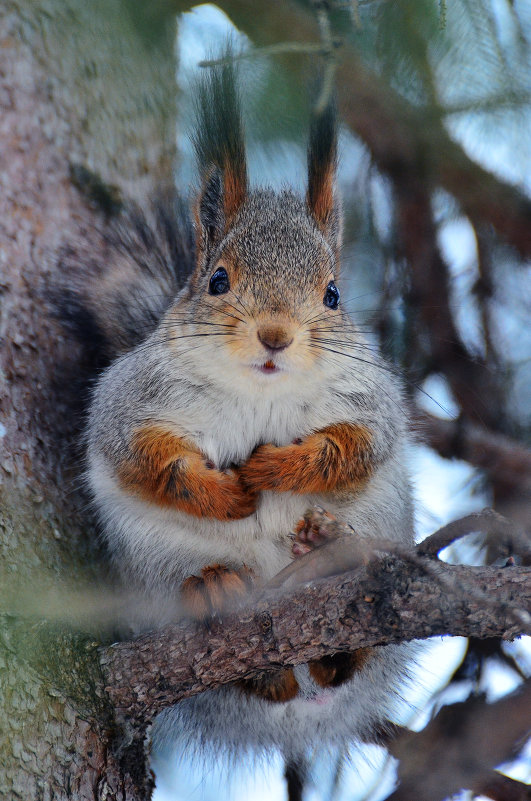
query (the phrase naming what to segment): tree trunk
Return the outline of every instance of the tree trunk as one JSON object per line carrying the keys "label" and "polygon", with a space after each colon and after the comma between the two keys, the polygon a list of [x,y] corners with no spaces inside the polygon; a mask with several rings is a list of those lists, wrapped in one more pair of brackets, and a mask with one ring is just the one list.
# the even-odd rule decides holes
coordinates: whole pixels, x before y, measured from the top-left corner
{"label": "tree trunk", "polygon": [[72,165],[81,164],[98,172],[107,183],[121,185],[132,197],[147,193],[165,175],[170,175],[174,152],[175,95],[172,33],[161,31],[155,47],[138,35],[119,0],[85,3],[81,0],[46,0],[31,2],[4,2],[0,22],[1,177],[0,214],[0,513],[2,637],[0,641],[0,689],[3,729],[0,745],[0,797],[7,799],[145,799],[150,795],[143,762],[143,749],[125,741],[115,729],[104,699],[95,695],[99,680],[94,649],[87,651],[85,641],[63,634],[42,638],[42,624],[22,623],[13,612],[32,588],[52,588],[67,575],[74,583],[99,574],[95,539],[86,522],[71,466],[79,424],[78,377],[80,354],[75,344],[66,340],[46,310],[46,287],[61,280],[57,249],[75,237],[92,238],[93,213],[69,180]]}

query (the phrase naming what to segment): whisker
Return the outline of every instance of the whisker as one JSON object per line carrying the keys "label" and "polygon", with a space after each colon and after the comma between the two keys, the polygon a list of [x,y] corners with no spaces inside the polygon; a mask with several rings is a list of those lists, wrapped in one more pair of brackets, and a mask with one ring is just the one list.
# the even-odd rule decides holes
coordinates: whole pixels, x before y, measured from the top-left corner
{"label": "whisker", "polygon": [[[364,373],[363,376],[363,381],[372,389],[386,396],[389,401],[401,412],[403,411],[399,402],[394,398],[382,387],[380,382]],[[393,375],[394,373],[390,366],[380,363],[371,362],[349,354],[345,354],[332,349],[319,346],[313,346],[319,349],[341,356],[347,356],[362,364],[368,364],[372,366],[379,367]],[[340,365],[340,360],[331,356]]]}
{"label": "whisker", "polygon": [[[316,344],[308,343],[308,346],[352,359],[360,363],[369,365],[385,371],[403,381],[410,387],[418,391],[428,398],[440,408],[445,414],[449,415],[450,411],[440,403],[431,395],[401,372],[397,367],[380,359],[371,362],[356,355],[342,352],[335,349]],[[367,380],[380,391],[384,392],[384,394],[398,406],[392,397],[385,393],[381,385],[365,376],[363,377]]]}
{"label": "whisker", "polygon": [[397,376],[401,373],[394,366],[379,360],[374,360],[374,361],[362,358],[357,355],[340,351],[336,349],[324,346],[318,344],[308,343],[308,346],[352,359],[360,363],[376,367]]}
{"label": "whisker", "polygon": [[368,343],[352,343],[341,341],[328,337],[320,337],[312,336],[312,342],[321,342],[328,345],[333,345],[341,347],[368,351],[379,355],[380,351],[377,345],[372,345]]}
{"label": "whisker", "polygon": [[136,352],[144,352],[154,347],[169,343],[182,339],[188,339],[208,337],[229,337],[234,335],[229,332],[214,332],[196,333],[173,336],[168,336],[150,341],[145,342],[136,348]]}
{"label": "whisker", "polygon": [[174,327],[189,325],[193,325],[194,327],[203,326],[229,328],[234,329],[234,324],[218,323],[207,321],[192,321],[188,319],[183,320],[169,320],[158,326],[158,330],[162,330]]}
{"label": "whisker", "polygon": [[230,288],[230,292],[243,309],[244,313],[250,317],[252,316],[250,311],[246,306],[238,295],[231,289]]}
{"label": "whisker", "polygon": [[[204,306],[205,308],[210,309],[215,313],[220,313],[228,317],[240,321],[238,322],[246,323],[239,315],[232,314],[225,309],[213,306],[212,304],[205,303]],[[227,304],[237,312],[238,310],[231,304]]]}

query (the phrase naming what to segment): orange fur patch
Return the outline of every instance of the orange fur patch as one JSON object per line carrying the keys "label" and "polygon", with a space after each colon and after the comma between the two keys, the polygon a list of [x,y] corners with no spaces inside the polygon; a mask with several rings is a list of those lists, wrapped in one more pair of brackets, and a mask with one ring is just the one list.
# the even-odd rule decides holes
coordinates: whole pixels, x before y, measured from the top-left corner
{"label": "orange fur patch", "polygon": [[315,176],[315,183],[308,192],[308,205],[319,226],[324,229],[327,225],[334,208],[334,185],[335,173],[334,166],[331,165],[321,173]]}
{"label": "orange fur patch", "polygon": [[255,511],[257,499],[253,492],[243,486],[236,471],[225,472],[210,468],[206,459],[195,446],[184,438],[177,436],[162,424],[148,423],[135,431],[131,441],[129,458],[120,465],[118,475],[122,485],[125,489],[159,505],[178,508],[191,515],[222,520],[238,519],[249,516]]}
{"label": "orange fur patch", "polygon": [[224,165],[223,174],[224,190],[223,197],[224,211],[226,224],[225,228],[227,231],[231,221],[239,209],[245,199],[247,191],[247,181],[244,167],[242,171],[241,165],[234,166],[227,160]]}
{"label": "orange fur patch", "polygon": [[202,568],[201,577],[192,576],[185,580],[181,586],[182,601],[189,616],[199,619],[203,619],[218,611],[226,610],[237,600],[247,594],[252,585],[251,571],[245,567],[238,571],[232,570],[221,564],[215,564]]}
{"label": "orange fur patch", "polygon": [[311,676],[320,686],[327,687],[336,687],[348,680],[357,672],[362,669],[369,659],[372,650],[369,646],[350,653],[341,652],[309,663],[309,671]]}
{"label": "orange fur patch", "polygon": [[330,426],[309,436],[299,444],[278,447],[271,444],[260,446],[240,470],[243,483],[256,493],[262,490],[289,491],[300,493],[318,493],[357,487],[366,481],[373,471],[372,435],[365,427],[345,423]]}
{"label": "orange fur patch", "polygon": [[237,682],[238,686],[247,693],[255,695],[265,700],[280,703],[288,701],[294,698],[298,694],[299,686],[292,669],[288,668],[276,671],[266,672],[260,674],[252,679],[245,680]]}

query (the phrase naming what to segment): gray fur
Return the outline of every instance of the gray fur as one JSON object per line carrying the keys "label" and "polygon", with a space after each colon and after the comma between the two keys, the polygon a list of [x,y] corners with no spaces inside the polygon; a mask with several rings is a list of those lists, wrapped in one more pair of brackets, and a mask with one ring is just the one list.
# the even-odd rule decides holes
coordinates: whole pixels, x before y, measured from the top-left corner
{"label": "gray fur", "polygon": [[[88,424],[88,483],[116,568],[148,598],[177,602],[181,582],[208,564],[222,563],[232,568],[248,565],[265,581],[292,560],[289,532],[309,505],[318,503],[352,523],[357,536],[411,542],[413,534],[411,498],[405,452],[408,440],[407,419],[401,388],[390,369],[371,348],[344,311],[323,306],[324,289],[333,278],[340,286],[336,224],[328,231],[313,217],[306,200],[287,190],[279,194],[263,189],[247,193],[230,223],[207,248],[204,216],[196,233],[198,260],[196,271],[171,304],[157,327],[145,341],[115,361],[102,375],[93,395]],[[230,522],[193,517],[173,508],[159,508],[123,488],[117,476],[120,464],[129,457],[132,435],[143,422],[158,421],[194,443],[220,470],[243,464],[259,444],[286,445],[334,423],[349,422],[365,426],[372,434],[373,475],[361,489],[315,495],[263,492],[254,515]],[[154,726],[154,739],[160,744],[171,742],[197,751],[236,754],[279,747],[291,761],[313,746],[343,745],[372,731],[391,711],[409,660],[407,647],[391,646],[377,650],[364,668],[339,689],[323,691],[312,682],[305,665],[296,669],[301,692],[293,701],[276,705],[228,687],[201,695],[166,711]],[[259,342],[255,332],[264,319],[290,327],[294,343],[275,356],[275,374],[269,377],[261,366],[272,357]],[[210,275],[221,265],[229,270],[232,291],[219,299],[208,293]]]}
{"label": "gray fur", "polygon": [[[291,560],[289,531],[310,503],[318,503],[349,520],[360,537],[391,537],[403,542],[411,541],[413,531],[411,504],[404,450],[408,434],[401,390],[386,364],[371,351],[344,312],[330,312],[341,356],[322,351],[313,370],[285,386],[260,386],[238,377],[238,369],[216,338],[178,339],[181,324],[172,329],[172,310],[179,309],[191,331],[204,333],[201,322],[212,317],[207,287],[212,268],[229,248],[244,266],[241,286],[251,316],[265,309],[271,314],[288,309],[293,315],[319,279],[336,269],[334,255],[307,212],[303,200],[287,192],[279,196],[261,190],[248,198],[231,230],[219,246],[192,293],[187,288],[148,340],[118,360],[103,375],[94,394],[89,420],[89,480],[105,534],[119,571],[153,597],[176,598],[182,581],[208,563],[221,562],[238,569],[244,562],[266,580]],[[120,487],[114,473],[128,451],[132,431],[146,420],[164,420],[195,441],[220,468],[243,463],[259,443],[286,444],[332,423],[347,420],[365,425],[374,435],[375,474],[363,491],[316,496],[266,493],[255,515],[232,523],[192,518],[178,511],[163,510],[128,495]],[[155,739],[167,742],[175,738],[182,742],[236,753],[249,745],[259,749],[279,746],[288,756],[320,743],[344,743],[360,736],[388,714],[408,661],[407,648],[387,647],[347,684],[332,692],[330,704],[311,704],[317,690],[303,669],[301,699],[278,705],[245,696],[236,689],[222,689],[185,702],[163,714],[154,729]]]}

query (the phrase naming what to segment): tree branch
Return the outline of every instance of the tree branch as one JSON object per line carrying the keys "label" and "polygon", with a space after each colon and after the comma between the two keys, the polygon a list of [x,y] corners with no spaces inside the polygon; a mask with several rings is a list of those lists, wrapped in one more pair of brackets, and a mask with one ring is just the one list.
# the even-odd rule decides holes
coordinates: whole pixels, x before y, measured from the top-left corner
{"label": "tree branch", "polygon": [[531,492],[531,451],[520,443],[504,435],[490,431],[489,429],[461,418],[454,420],[444,420],[417,409],[415,416],[416,427],[438,453],[447,458],[459,458],[487,471],[492,480],[499,483],[503,482],[514,491],[526,494]]}
{"label": "tree branch", "polygon": [[[531,801],[531,787],[527,784],[520,782],[498,773],[493,770],[480,780],[475,783],[471,788],[475,794],[479,795],[486,796],[494,801]],[[531,715],[531,708],[529,712]]]}
{"label": "tree branch", "polygon": [[[201,691],[285,665],[296,665],[336,652],[446,634],[483,637],[503,636],[509,639],[531,630],[531,569],[451,566],[420,557],[413,550],[410,555],[392,553],[380,554],[354,570],[306,584],[286,594],[269,591],[263,594],[252,607],[205,625],[180,623],[142,637],[133,642],[122,642],[101,650],[100,661],[107,691],[115,707],[124,715],[142,725],[164,708]],[[359,544],[353,536],[338,539],[322,548],[349,553],[349,542],[354,544],[358,565],[360,557]],[[298,560],[302,569],[315,552]]]}
{"label": "tree branch", "polygon": [[462,340],[451,310],[448,268],[440,253],[435,223],[432,218],[430,192],[417,173],[405,174],[399,171],[393,178],[400,235],[400,249],[407,259],[409,266],[407,300],[411,310],[411,319],[409,323],[409,351],[413,354],[423,354],[422,358],[431,372],[440,372],[444,374],[464,414],[472,420],[484,423],[494,429],[503,426],[504,398],[499,378],[481,357],[470,354]]}
{"label": "tree branch", "polygon": [[493,772],[492,768],[514,756],[521,747],[523,739],[529,734],[531,717],[531,679],[511,694],[489,705],[482,696],[472,696],[464,702],[443,707],[433,720],[420,732],[403,730],[396,740],[387,743],[390,751],[400,762],[398,772],[400,785],[387,801],[442,801],[462,789],[471,789],[496,799],[520,801],[528,797],[529,788]]}

